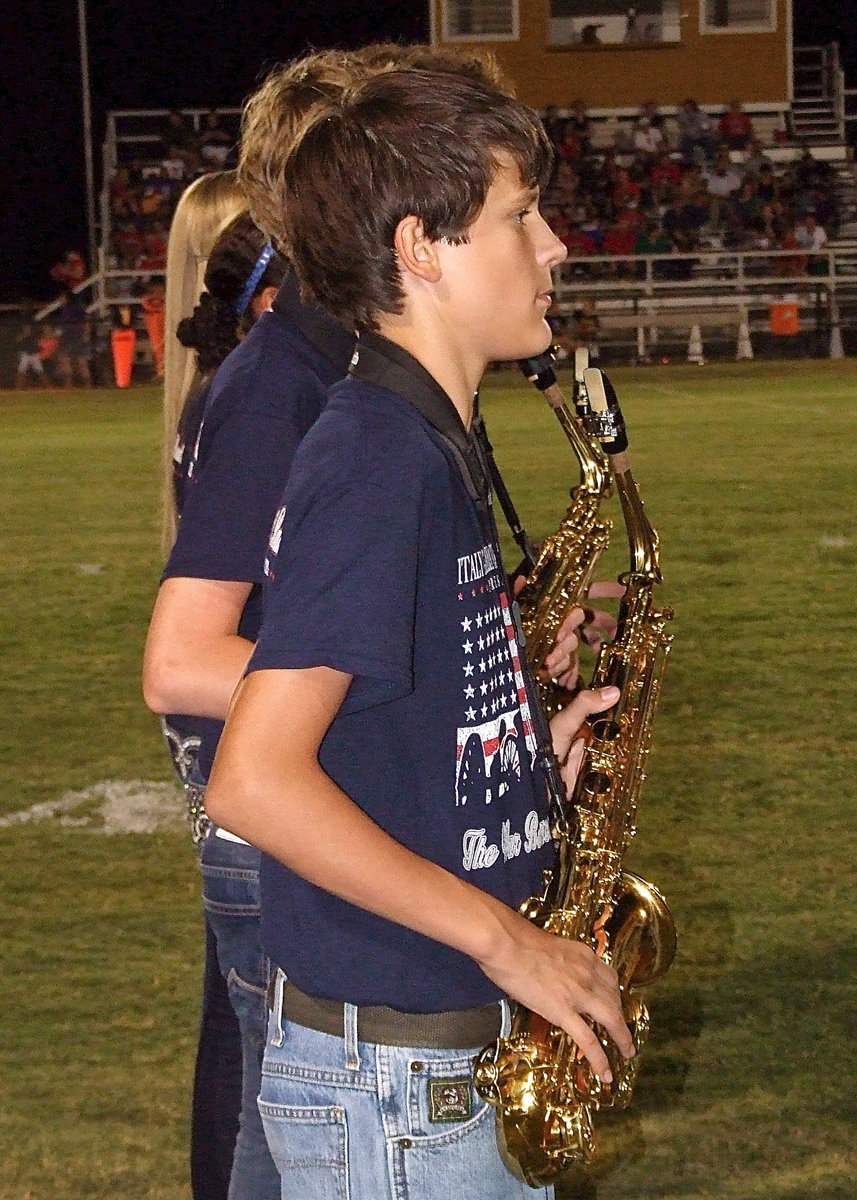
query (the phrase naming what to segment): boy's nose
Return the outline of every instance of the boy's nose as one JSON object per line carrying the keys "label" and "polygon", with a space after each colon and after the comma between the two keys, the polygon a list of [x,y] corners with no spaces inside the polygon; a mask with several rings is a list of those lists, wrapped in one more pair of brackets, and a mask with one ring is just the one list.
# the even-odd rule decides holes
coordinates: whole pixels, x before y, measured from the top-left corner
{"label": "boy's nose", "polygon": [[551,268],[558,265],[566,259],[568,250],[539,213],[540,220],[542,225],[543,241],[539,256],[541,261]]}

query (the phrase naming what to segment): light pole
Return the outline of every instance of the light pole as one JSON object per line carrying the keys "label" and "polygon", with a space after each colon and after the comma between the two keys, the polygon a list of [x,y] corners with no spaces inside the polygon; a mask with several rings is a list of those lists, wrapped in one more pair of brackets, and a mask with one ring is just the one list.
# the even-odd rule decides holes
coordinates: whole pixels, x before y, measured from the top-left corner
{"label": "light pole", "polygon": [[88,257],[88,267],[90,274],[97,269],[98,250],[96,239],[96,222],[95,191],[92,138],[92,121],[86,13],[86,0],[78,0],[78,22],[82,93],[83,130],[87,204]]}

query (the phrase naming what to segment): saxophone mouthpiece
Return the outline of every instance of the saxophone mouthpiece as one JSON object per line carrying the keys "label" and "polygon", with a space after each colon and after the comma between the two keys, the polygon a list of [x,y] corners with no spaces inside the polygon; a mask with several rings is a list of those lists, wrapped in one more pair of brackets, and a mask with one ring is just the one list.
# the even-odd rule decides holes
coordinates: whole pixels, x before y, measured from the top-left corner
{"label": "saxophone mouthpiece", "polygon": [[586,421],[589,433],[598,439],[607,454],[613,456],[624,452],[629,445],[624,420],[615,390],[608,377],[597,368],[588,368],[584,373],[584,382],[589,402],[590,414]]}
{"label": "saxophone mouthpiece", "polygon": [[518,365],[525,377],[541,391],[545,391],[557,383],[557,379],[553,368],[555,359],[553,347],[549,348],[538,356],[518,361]]}

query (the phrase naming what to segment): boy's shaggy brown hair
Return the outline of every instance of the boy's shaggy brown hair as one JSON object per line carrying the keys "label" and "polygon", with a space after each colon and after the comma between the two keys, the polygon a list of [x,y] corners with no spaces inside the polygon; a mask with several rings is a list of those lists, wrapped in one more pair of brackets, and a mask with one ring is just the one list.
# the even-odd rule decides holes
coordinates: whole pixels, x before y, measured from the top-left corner
{"label": "boy's shaggy brown hair", "polygon": [[393,240],[399,222],[408,215],[418,216],[429,239],[466,242],[468,230],[482,208],[501,159],[511,158],[527,187],[545,182],[553,154],[537,114],[485,80],[456,71],[410,69],[379,72],[343,92],[337,99],[319,107],[285,163],[282,176],[284,237],[306,295],[353,329],[377,327],[377,313],[401,313],[404,298]]}
{"label": "boy's shaggy brown hair", "polygon": [[422,44],[378,43],[350,52],[332,50],[310,53],[301,59],[275,67],[246,103],[243,111],[238,177],[254,221],[279,249],[285,250],[284,206],[285,165],[294,143],[315,113],[376,73],[395,69],[416,68],[460,74],[511,94],[511,87],[491,53],[471,51],[439,51]]}

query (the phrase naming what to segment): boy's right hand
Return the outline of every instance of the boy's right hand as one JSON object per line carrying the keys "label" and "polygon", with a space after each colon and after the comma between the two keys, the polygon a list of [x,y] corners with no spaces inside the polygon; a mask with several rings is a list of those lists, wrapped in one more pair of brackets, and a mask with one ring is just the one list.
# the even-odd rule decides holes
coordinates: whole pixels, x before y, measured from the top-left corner
{"label": "boy's right hand", "polygon": [[[584,943],[549,933],[514,911],[506,908],[501,923],[503,928],[487,961],[479,961],[483,971],[511,997],[567,1032],[573,1039],[598,1076],[608,1082],[612,1077],[606,1055],[589,1021],[599,1024],[609,1035],[626,1058],[636,1052],[622,1011],[617,973]],[[581,760],[584,743],[574,737],[588,716],[611,707],[619,698],[619,688],[583,689],[550,723],[555,753],[562,764],[563,782],[570,793]]]}
{"label": "boy's right hand", "polygon": [[513,910],[508,910],[508,920],[495,952],[479,964],[484,972],[508,995],[562,1029],[572,1038],[599,1078],[609,1082],[612,1078],[605,1053],[589,1022],[595,1022],[606,1031],[627,1059],[636,1052],[622,1011],[617,973],[583,943],[547,932]]}

